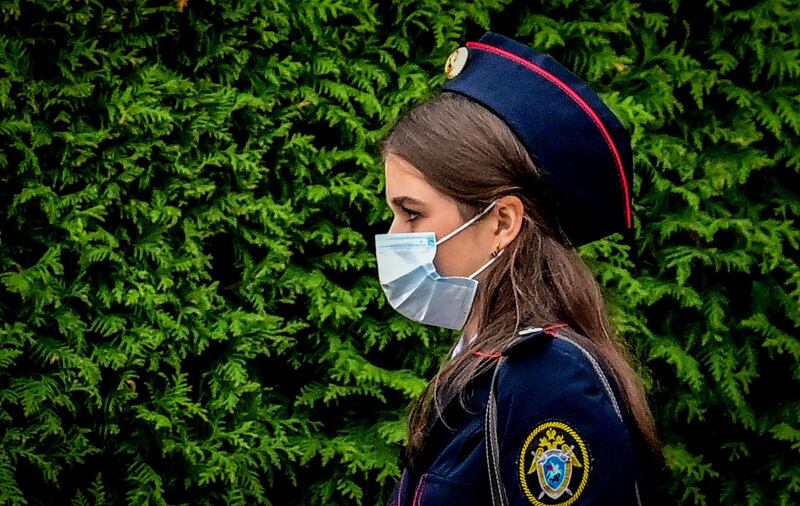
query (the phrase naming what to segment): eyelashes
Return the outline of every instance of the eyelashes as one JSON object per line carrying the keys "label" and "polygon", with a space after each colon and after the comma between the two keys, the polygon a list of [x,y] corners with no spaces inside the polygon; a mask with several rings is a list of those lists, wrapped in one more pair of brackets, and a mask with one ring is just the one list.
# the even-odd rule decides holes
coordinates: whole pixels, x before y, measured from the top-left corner
{"label": "eyelashes", "polygon": [[411,210],[405,207],[401,206],[400,205],[400,209],[408,216],[407,222],[409,222],[413,221],[419,217],[420,213]]}

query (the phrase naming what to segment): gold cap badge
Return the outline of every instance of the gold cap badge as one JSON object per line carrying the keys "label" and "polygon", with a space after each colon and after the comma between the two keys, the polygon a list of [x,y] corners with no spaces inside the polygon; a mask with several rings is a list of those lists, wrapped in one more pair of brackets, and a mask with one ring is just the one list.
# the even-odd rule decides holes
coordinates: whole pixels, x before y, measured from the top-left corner
{"label": "gold cap badge", "polygon": [[461,73],[464,67],[468,58],[468,49],[465,47],[460,47],[452,52],[445,64],[444,71],[448,79],[452,79]]}

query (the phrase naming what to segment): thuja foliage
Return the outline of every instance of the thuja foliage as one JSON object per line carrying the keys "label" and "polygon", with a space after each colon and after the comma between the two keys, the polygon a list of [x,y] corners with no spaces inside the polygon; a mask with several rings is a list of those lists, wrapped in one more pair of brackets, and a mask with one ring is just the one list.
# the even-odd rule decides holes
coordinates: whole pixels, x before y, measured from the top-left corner
{"label": "thuja foliage", "polygon": [[443,80],[443,63],[453,49],[491,28],[550,53],[596,87],[633,135],[636,171],[634,198],[637,233],[631,242],[615,236],[580,249],[605,288],[616,326],[642,364],[672,476],[658,487],[677,504],[793,504],[800,501],[800,270],[798,266],[800,198],[800,9],[790,1],[736,2],[524,1],[179,1],[9,1],[0,2],[0,502],[7,504],[381,504],[398,477],[404,409],[434,373],[455,335],[410,323],[388,308],[376,279],[372,237],[389,226],[376,145],[405,110],[434,93]]}

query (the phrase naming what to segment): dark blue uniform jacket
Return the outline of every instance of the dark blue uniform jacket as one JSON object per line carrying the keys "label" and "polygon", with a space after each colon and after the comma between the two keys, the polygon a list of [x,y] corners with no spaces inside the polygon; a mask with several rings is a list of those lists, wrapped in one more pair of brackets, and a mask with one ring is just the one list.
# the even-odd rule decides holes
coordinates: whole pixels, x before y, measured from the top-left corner
{"label": "dark blue uniform jacket", "polygon": [[[548,332],[538,329],[519,339],[497,359],[499,367],[495,378],[497,447],[499,454],[496,467],[509,505],[633,505],[648,504],[642,455],[644,448],[612,374],[586,339],[568,328]],[[472,383],[466,412],[455,399],[443,411],[451,431],[439,421],[432,426],[423,451],[412,470],[406,466],[388,506],[473,505],[492,506],[486,438],[487,434],[485,413],[494,371],[477,377]]]}

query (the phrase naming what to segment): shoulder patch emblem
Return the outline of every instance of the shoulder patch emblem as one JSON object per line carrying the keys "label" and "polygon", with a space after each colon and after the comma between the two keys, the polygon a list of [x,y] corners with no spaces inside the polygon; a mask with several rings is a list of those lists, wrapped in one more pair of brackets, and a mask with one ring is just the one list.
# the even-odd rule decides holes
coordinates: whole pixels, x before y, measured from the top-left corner
{"label": "shoulder patch emblem", "polygon": [[590,471],[590,464],[585,443],[576,431],[565,423],[557,421],[547,421],[536,426],[526,439],[519,454],[519,476],[521,485],[526,496],[534,506],[567,506],[576,502],[586,487]]}

